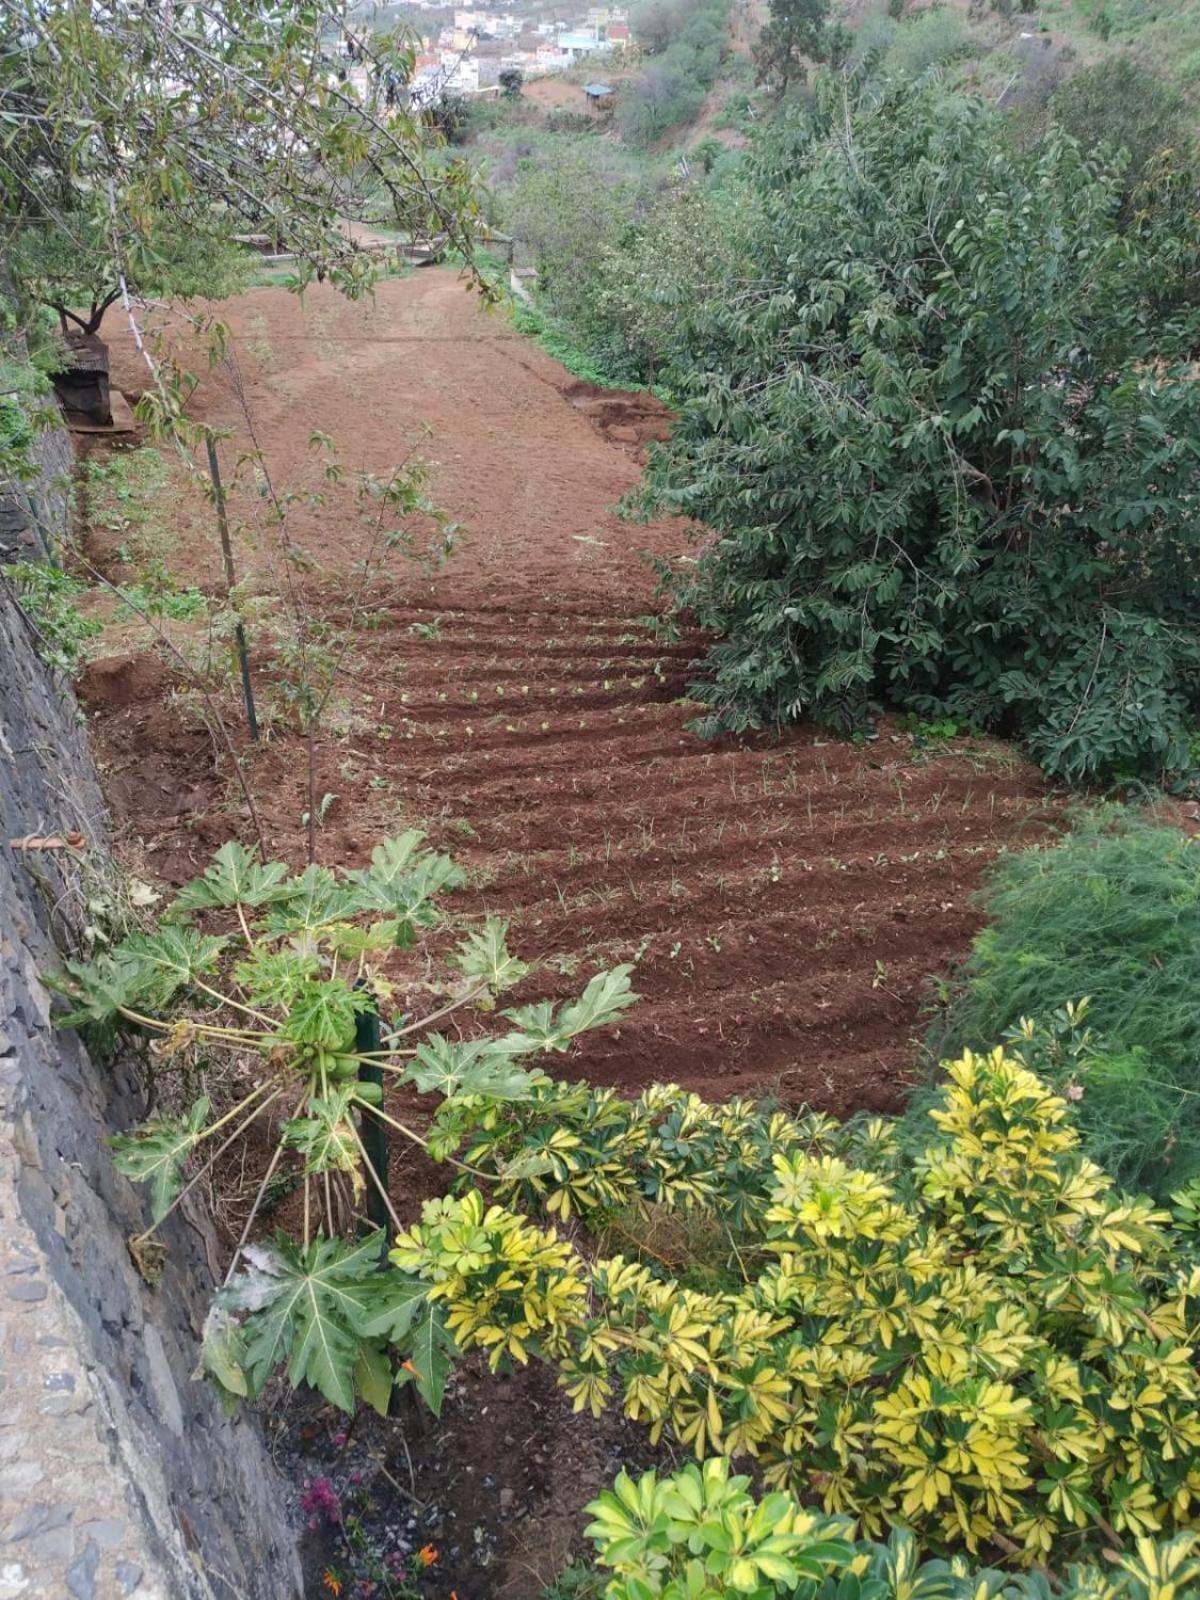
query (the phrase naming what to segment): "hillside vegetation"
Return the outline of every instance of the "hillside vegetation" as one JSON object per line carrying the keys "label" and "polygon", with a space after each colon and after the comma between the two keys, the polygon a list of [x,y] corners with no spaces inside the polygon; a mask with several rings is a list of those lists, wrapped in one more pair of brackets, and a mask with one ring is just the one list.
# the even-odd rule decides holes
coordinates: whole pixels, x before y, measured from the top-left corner
{"label": "hillside vegetation", "polygon": [[[82,543],[5,573],[49,671],[79,674],[116,821],[146,882],[122,877],[83,836],[14,838],[31,871],[53,850],[90,923],[45,979],[61,1026],[135,1051],[146,1098],[97,1156],[145,1195],[129,1258],[151,1292],[165,1266],[164,1222],[203,1196],[218,1223],[198,1365],[232,1409],[265,1398],[330,1474],[294,1479],[309,1545],[309,1591],[352,1600],[526,1600],[566,1553],[500,1480],[515,1468],[577,1529],[590,1495],[592,1557],[561,1572],[557,1600],[1196,1600],[1200,1590],[1200,1104],[1196,845],[1184,796],[1200,791],[1200,235],[1188,57],[1157,73],[1158,15],[1075,7],[1061,26],[980,9],[836,12],[824,1],[645,0],[611,119],[506,86],[498,104],[422,108],[403,93],[416,60],[401,40],[329,59],[351,17],[305,0],[217,0],[201,9],[22,0],[19,37],[0,46],[7,264],[0,327],[15,382],[0,413],[0,466],[32,479],[37,428],[64,330],[108,338],[154,448],[117,449],[78,472]],[[590,377],[658,393],[612,393],[576,380],[467,298],[453,267],[401,277],[348,223],[450,246],[466,280]],[[180,312],[157,298],[237,286],[243,229],[295,245],[286,283]],[[1068,829],[1067,788],[1150,793],[1155,822],[1094,807]],[[535,273],[532,305],[514,306],[486,221],[510,228]],[[942,1058],[911,1106],[918,996],[929,977],[941,1002],[925,1052]],[[466,1429],[456,1461],[417,1405]],[[967,892],[1005,844],[984,890],[982,931]],[[514,1400],[523,1368],[542,1376],[538,1400]]]}

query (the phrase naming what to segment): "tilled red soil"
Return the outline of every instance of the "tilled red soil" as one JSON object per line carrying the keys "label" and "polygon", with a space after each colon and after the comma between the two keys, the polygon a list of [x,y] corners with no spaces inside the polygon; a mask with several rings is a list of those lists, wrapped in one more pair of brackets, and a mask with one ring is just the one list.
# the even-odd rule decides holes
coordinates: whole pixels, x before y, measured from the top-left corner
{"label": "tilled red soil", "polygon": [[[479,314],[451,274],[431,272],[381,286],[374,305],[351,307],[319,289],[300,306],[281,291],[259,290],[221,310],[230,325],[254,430],[278,485],[306,472],[308,430],[332,433],[359,463],[379,471],[424,422],[435,497],[468,527],[470,545],[438,577],[375,595],[382,608],[349,661],[333,726],[319,753],[317,793],[334,795],[319,838],[322,860],[358,864],[381,835],[419,823],[472,874],[463,909],[507,915],[519,953],[542,960],[528,994],[571,996],[597,967],[635,958],[641,1003],[621,1027],[586,1040],[576,1065],[591,1078],[632,1089],[668,1078],[715,1097],[761,1085],[837,1112],[897,1106],[926,981],[964,951],[977,922],[970,895],[996,850],[1038,838],[1055,812],[1037,775],[1002,744],[961,740],[929,750],[892,729],[859,746],[798,729],[783,742],[704,743],[689,731],[685,688],[698,640],[665,648],[639,618],[651,607],[652,579],[638,552],[680,549],[685,533],[669,523],[633,528],[610,509],[638,479],[640,447],[670,422],[649,396],[601,394],[578,383],[496,317]],[[236,796],[216,806],[210,765],[150,674],[93,667],[85,682],[116,808],[164,877],[187,877],[243,816]],[[272,848],[299,860],[306,782],[301,741],[281,726],[248,768]],[[296,513],[301,533],[321,565],[303,580],[310,599],[335,611],[344,604],[357,538],[336,491],[328,506]],[[212,585],[217,569],[204,522],[180,517],[172,560],[181,579]],[[200,386],[197,413],[247,433],[228,374],[219,370]],[[270,537],[235,495],[244,519],[238,560],[264,583]],[[133,387],[138,372],[118,337],[116,370]]]}

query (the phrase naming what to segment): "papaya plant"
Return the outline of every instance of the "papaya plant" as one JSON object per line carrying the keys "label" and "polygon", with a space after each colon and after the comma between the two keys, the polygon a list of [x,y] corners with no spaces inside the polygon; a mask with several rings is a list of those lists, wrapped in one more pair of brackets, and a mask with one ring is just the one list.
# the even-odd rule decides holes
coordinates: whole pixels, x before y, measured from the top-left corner
{"label": "papaya plant", "polygon": [[[466,929],[445,961],[427,949],[406,960],[420,936],[440,933],[446,920],[438,900],[464,880],[450,859],[427,848],[422,833],[412,830],[377,845],[366,868],[335,871],[313,865],[296,875],[281,861],[263,863],[239,842],[226,843],[203,874],[183,888],[156,930],[133,934],[91,961],[68,961],[51,983],[69,1001],[60,1025],[143,1035],[159,1075],[180,1064],[205,1090],[181,1111],[159,1113],[112,1141],[117,1170],[148,1187],[152,1222],[130,1245],[147,1275],[162,1268],[161,1224],[237,1143],[251,1153],[266,1146],[252,1201],[206,1326],[203,1363],[230,1396],[253,1397],[278,1367],[349,1411],[360,1398],[384,1410],[393,1385],[411,1381],[436,1411],[457,1346],[438,1296],[423,1279],[383,1264],[387,1227],[362,1228],[370,1215],[403,1232],[369,1135],[381,1129],[470,1171],[443,1143],[441,1149],[398,1115],[388,1093],[395,1087],[496,1104],[520,1102],[547,1080],[536,1059],[566,1051],[578,1033],[616,1021],[633,1001],[627,965],[596,974],[574,1002],[508,1007],[504,1032],[453,1038],[436,1025],[486,1013],[531,970],[507,948],[505,924],[493,917]],[[290,1171],[299,1195],[295,1227],[264,1241],[255,1229],[268,1197]],[[412,1007],[383,1022],[377,1046],[370,1032],[403,995]]]}

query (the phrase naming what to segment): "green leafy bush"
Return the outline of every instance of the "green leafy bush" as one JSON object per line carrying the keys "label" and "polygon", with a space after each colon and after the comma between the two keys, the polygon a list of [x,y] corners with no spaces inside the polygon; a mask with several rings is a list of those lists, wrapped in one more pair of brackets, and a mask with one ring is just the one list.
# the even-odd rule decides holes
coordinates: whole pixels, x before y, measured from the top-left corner
{"label": "green leafy bush", "polygon": [[[731,1477],[727,1460],[717,1457],[660,1479],[651,1471],[635,1482],[625,1473],[587,1509],[594,1519],[586,1531],[596,1547],[596,1566],[615,1574],[602,1590],[604,1600],[695,1600],[740,1595],[756,1600],[1045,1600],[1050,1591],[1044,1578],[1027,1579],[957,1561],[923,1560],[911,1532],[897,1528],[884,1544],[856,1538],[849,1520],[815,1514],[782,1492],[754,1500],[746,1477]],[[1063,1600],[1170,1600],[1187,1595],[1200,1580],[1195,1534],[1184,1534],[1167,1543],[1140,1540],[1134,1553],[1115,1556],[1115,1569],[1075,1569],[1053,1591]]]}
{"label": "green leafy bush", "polygon": [[1055,92],[1049,105],[1054,118],[1088,153],[1102,147],[1124,152],[1128,161],[1122,180],[1127,193],[1133,191],[1159,153],[1175,145],[1188,149],[1192,143],[1186,129],[1184,100],[1178,89],[1129,54],[1116,54],[1079,70]]}
{"label": "green leafy bush", "polygon": [[[1149,1201],[1125,1199],[1080,1151],[1066,1100],[1053,1094],[1018,1060],[998,1051],[949,1063],[925,1148],[915,1160],[885,1121],[845,1129],[738,1104],[719,1108],[661,1086],[631,1105],[603,1092],[540,1086],[545,1099],[515,1107],[515,1137],[505,1107],[448,1101],[434,1124],[457,1133],[472,1176],[492,1170],[510,1201],[535,1193],[558,1213],[597,1225],[620,1203],[708,1212],[728,1228],[731,1285],[705,1292],[625,1255],[586,1263],[587,1300],[579,1294],[581,1260],[561,1261],[562,1290],[548,1313],[543,1240],[532,1229],[514,1257],[501,1207],[485,1218],[478,1194],[428,1206],[425,1220],[402,1236],[397,1264],[448,1290],[444,1305],[463,1342],[504,1361],[503,1328],[515,1314],[556,1363],[577,1409],[598,1413],[618,1396],[625,1413],[697,1454],[755,1457],[765,1483],[857,1521],[872,1536],[903,1522],[937,1552],[998,1547],[1023,1562],[1066,1561],[1192,1525],[1200,1489],[1200,1385],[1194,1341],[1200,1298],[1194,1224],[1200,1201],[1185,1196],[1177,1226]],[[493,1316],[494,1290],[480,1319],[478,1290],[462,1267],[462,1229],[473,1229],[469,1274],[516,1297],[509,1317]],[[532,1352],[519,1325],[517,1361]]]}
{"label": "green leafy bush", "polygon": [[643,6],[634,17],[634,34],[654,56],[637,76],[624,82],[617,102],[616,122],[623,139],[636,146],[650,146],[671,130],[695,119],[715,79],[728,47],[728,0],[671,0],[670,5],[659,3]]}
{"label": "green leafy bush", "polygon": [[[1020,1034],[1023,1017],[1049,1024],[1017,1043],[1027,1061],[1073,1099],[1073,1114],[1089,1154],[1128,1187],[1144,1187],[1161,1196],[1200,1175],[1200,846],[1172,827],[1156,826],[1135,814],[1113,810],[1082,819],[1064,840],[1046,848],[1005,855],[981,895],[988,919],[960,973],[948,1006],[935,1022],[928,1045],[934,1058],[983,1041]],[[1054,1015],[1086,998],[1086,1014],[1053,1025]]]}
{"label": "green leafy bush", "polygon": [[1047,770],[1069,780],[1191,771],[1193,725],[1200,710],[1200,599],[1193,510],[1200,483],[1200,388],[1195,384],[1197,231],[1195,212],[1166,201],[1183,174],[1156,167],[1142,225],[1122,231],[1117,181],[1058,135],[1027,151],[1006,140],[995,108],[932,83],[889,86],[857,101],[846,81],[824,79],[813,115],[782,124],[760,149],[727,282],[682,322],[667,382],[681,409],[670,441],[654,455],[644,510],[685,512],[713,532],[673,579],[674,605],[720,635],[691,694],[708,708],[702,730],[768,728],[809,716],[849,730],[886,705],[1018,735]]}

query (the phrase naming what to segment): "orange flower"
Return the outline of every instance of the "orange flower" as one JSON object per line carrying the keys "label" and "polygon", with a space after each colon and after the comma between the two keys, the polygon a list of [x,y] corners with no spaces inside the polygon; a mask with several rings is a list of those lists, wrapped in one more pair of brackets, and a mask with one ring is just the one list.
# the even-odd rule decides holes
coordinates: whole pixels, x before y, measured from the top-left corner
{"label": "orange flower", "polygon": [[435,1547],[430,1544],[421,1548],[417,1553],[415,1559],[422,1567],[427,1568],[431,1567],[438,1561],[438,1553]]}
{"label": "orange flower", "polygon": [[322,1581],[325,1588],[331,1592],[335,1600],[342,1593],[343,1583],[330,1568],[323,1572]]}
{"label": "orange flower", "polygon": [[410,1360],[405,1360],[401,1365],[401,1370],[405,1371],[415,1376],[419,1376],[418,1371]]}

